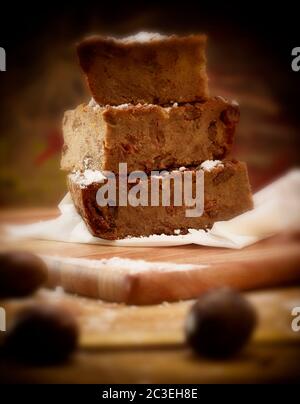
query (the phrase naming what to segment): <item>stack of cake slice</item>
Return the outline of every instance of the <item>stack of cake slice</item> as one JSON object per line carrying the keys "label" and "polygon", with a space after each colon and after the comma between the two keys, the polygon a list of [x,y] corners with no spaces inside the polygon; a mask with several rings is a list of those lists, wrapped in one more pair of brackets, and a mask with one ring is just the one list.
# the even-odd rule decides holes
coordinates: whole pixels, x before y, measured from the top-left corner
{"label": "stack of cake slice", "polygon": [[[135,36],[122,39],[98,37],[88,38],[79,44],[78,51],[80,64],[86,76],[93,98],[87,105],[81,105],[74,110],[66,112],[63,124],[64,140],[62,168],[69,172],[68,185],[75,205],[93,235],[107,239],[116,239],[131,236],[147,236],[153,234],[175,234],[186,233],[190,228],[203,229],[211,227],[215,221],[227,220],[252,208],[252,200],[246,167],[244,163],[228,159],[233,143],[236,126],[239,120],[239,108],[237,102],[230,102],[221,97],[209,97],[205,55],[206,37],[202,35],[192,35],[183,37],[141,33]],[[107,181],[107,172],[114,173],[118,179],[120,163],[126,163],[128,174],[141,170],[149,176],[142,180],[151,195],[151,172],[158,170],[167,170],[160,181],[170,172],[182,177],[189,170],[194,183],[197,172],[202,171],[204,176],[204,213],[200,216],[187,218],[185,205],[177,206],[174,202],[175,188],[171,189],[171,204],[165,207],[160,198],[158,206],[147,204],[121,206],[118,199],[104,207],[97,204],[97,192]],[[127,182],[128,191],[135,185],[131,182]],[[163,189],[160,183],[159,192]]]}

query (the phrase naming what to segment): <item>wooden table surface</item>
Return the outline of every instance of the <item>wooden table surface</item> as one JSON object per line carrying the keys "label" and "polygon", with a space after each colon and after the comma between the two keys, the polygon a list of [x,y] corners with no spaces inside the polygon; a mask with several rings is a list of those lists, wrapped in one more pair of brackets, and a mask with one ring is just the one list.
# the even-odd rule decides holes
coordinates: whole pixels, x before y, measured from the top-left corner
{"label": "wooden table surface", "polygon": [[[47,301],[55,302],[66,306],[76,314],[81,330],[80,350],[64,365],[48,367],[31,367],[9,361],[2,357],[0,361],[0,381],[9,382],[29,382],[106,383],[189,383],[266,382],[295,381],[300,380],[300,332],[293,332],[291,325],[293,318],[291,312],[294,307],[300,307],[300,287],[294,284],[289,287],[255,291],[245,293],[257,310],[259,321],[257,329],[250,343],[238,356],[226,361],[210,361],[203,358],[198,358],[185,346],[183,328],[186,315],[193,301],[186,301],[146,306],[127,306],[123,304],[109,303],[68,294],[61,291],[40,290],[30,298],[0,302],[0,306],[6,307],[8,324],[13,320],[15,312],[21,307],[34,302],[41,303]],[[29,223],[34,221],[53,217],[58,211],[51,209],[28,209],[26,210],[1,210],[0,215],[0,223]],[[2,249],[28,247],[28,243],[8,241],[2,235]],[[29,249],[40,251],[40,245],[48,242],[32,241]],[[56,250],[56,242],[50,242],[52,255]],[[75,245],[66,245],[67,249],[74,249]],[[62,248],[61,243],[57,243],[57,250]],[[214,253],[213,247],[210,254]]]}

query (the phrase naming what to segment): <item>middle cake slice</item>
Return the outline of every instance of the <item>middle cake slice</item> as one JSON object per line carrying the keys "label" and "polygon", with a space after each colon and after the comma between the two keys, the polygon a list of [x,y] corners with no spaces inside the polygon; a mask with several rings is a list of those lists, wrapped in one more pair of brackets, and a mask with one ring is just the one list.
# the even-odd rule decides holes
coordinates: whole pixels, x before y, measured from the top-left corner
{"label": "middle cake slice", "polygon": [[204,160],[221,160],[229,155],[232,145],[236,126],[239,120],[239,106],[234,102],[230,102],[220,97],[213,97],[204,102],[188,104],[175,104],[166,107],[150,104],[140,104],[136,105],[126,104],[114,107],[110,106],[100,106],[92,100],[88,105],[80,105],[74,110],[66,112],[63,124],[64,144],[61,168],[68,171],[75,171],[88,169],[117,172],[119,168],[119,163],[127,163],[128,172],[140,170],[147,172],[152,170],[201,164]]}

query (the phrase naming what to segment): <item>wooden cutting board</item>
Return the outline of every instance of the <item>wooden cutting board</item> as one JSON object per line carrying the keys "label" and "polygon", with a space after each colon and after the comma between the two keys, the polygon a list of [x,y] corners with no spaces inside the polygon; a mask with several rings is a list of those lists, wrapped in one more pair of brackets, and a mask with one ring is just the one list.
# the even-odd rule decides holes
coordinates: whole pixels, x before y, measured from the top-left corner
{"label": "wooden cutting board", "polygon": [[[14,240],[9,240],[4,237],[1,249],[13,249],[20,246],[24,249],[32,251],[48,257],[47,262],[49,266],[49,287],[62,286],[66,291],[89,297],[98,298],[112,302],[124,302],[128,304],[153,304],[165,301],[175,301],[194,298],[209,289],[217,287],[230,286],[240,290],[249,290],[267,287],[279,286],[292,283],[300,280],[300,239],[297,234],[284,234],[255,244],[241,250],[235,250],[220,248],[205,247],[193,245],[172,247],[151,248],[147,247],[120,247],[67,243],[37,240],[22,240],[19,244]],[[104,268],[91,268],[83,261],[69,263],[64,261],[65,258],[75,258],[92,260],[107,259],[115,257],[137,260],[144,260],[154,264],[149,270],[132,271],[131,264],[126,267],[112,268],[108,265]],[[20,211],[1,213],[0,222],[11,223],[32,222],[57,215],[57,211],[37,211],[33,210],[26,213]],[[154,262],[163,262],[168,263],[166,272],[158,269]],[[174,263],[183,265],[182,269],[173,268]],[[194,265],[193,269],[186,269],[185,265]]]}
{"label": "wooden cutting board", "polygon": [[[0,302],[0,306],[6,307],[8,323],[14,320],[15,313],[26,304],[51,302],[66,306],[76,315],[81,331],[81,348],[74,356],[71,361],[61,366],[37,368],[0,360],[0,377],[2,381],[15,382],[68,383],[178,383],[276,382],[299,380],[300,374],[299,362],[300,358],[299,332],[294,332],[291,327],[293,307],[300,307],[300,288],[295,286],[291,288],[283,288],[246,292],[245,296],[253,303],[258,315],[259,323],[251,342],[241,354],[231,360],[223,361],[210,361],[203,358],[196,358],[184,344],[184,324],[187,313],[193,301],[189,300],[177,302],[143,306],[138,306],[107,302],[63,293],[61,289],[40,291],[33,297]],[[24,241],[17,243],[2,239],[1,248],[23,248],[43,254],[94,259],[105,257],[118,256],[125,258],[142,258],[151,261],[168,261],[180,263],[196,263],[228,264],[235,262],[255,262],[280,258],[280,273],[290,267],[290,256],[298,262],[299,241],[295,235],[283,235],[239,251],[199,247],[195,246],[154,249],[133,249],[80,245],[43,241]],[[54,217],[56,210],[13,210],[0,212],[0,223],[23,223]]]}

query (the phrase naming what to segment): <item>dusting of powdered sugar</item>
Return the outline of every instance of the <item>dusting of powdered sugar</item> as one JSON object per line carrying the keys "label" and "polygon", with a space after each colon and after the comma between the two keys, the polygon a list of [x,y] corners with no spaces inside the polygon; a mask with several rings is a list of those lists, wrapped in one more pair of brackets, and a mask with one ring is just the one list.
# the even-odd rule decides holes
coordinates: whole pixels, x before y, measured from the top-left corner
{"label": "dusting of powdered sugar", "polygon": [[106,107],[109,107],[118,110],[124,110],[132,107],[137,108],[142,108],[140,107],[147,108],[151,108],[156,105],[152,104],[144,104],[140,103],[134,104],[129,103],[125,103],[123,104],[116,105],[110,106],[111,105],[106,105]]}
{"label": "dusting of powdered sugar", "polygon": [[144,108],[151,108],[155,107],[158,108],[162,108],[168,111],[169,111],[173,108],[177,108],[179,106],[177,102],[173,102],[170,106],[160,106],[156,104],[146,103],[148,104],[137,103],[139,104],[134,104],[126,103],[113,106],[107,105],[106,106],[114,109],[121,110],[126,109],[132,107],[139,108],[143,107]]}
{"label": "dusting of powdered sugar", "polygon": [[218,101],[219,100],[223,102],[226,103],[229,101],[227,99],[222,96],[217,96],[215,97]]}
{"label": "dusting of powdered sugar", "polygon": [[204,171],[205,171],[209,172],[218,167],[224,167],[223,163],[219,160],[205,160],[200,166],[200,168]]}
{"label": "dusting of powdered sugar", "polygon": [[93,99],[95,98],[91,98],[91,99],[88,104],[88,107],[92,108],[95,111],[99,110],[102,107]]}
{"label": "dusting of powdered sugar", "polygon": [[176,108],[179,106],[177,102],[171,103],[171,105],[167,106],[162,106],[155,104],[148,103],[146,104],[139,103],[135,104],[129,103],[125,103],[117,105],[108,105],[110,104],[102,105],[98,104],[92,97],[88,104],[88,107],[92,108],[95,112],[101,108],[111,108],[117,110],[125,110],[133,107],[134,108],[151,108],[155,107],[158,108],[162,108],[167,111],[169,112],[172,108]]}
{"label": "dusting of powdered sugar", "polygon": [[85,187],[90,185],[93,183],[102,183],[106,178],[101,171],[88,169],[82,172],[78,171],[69,175],[69,177],[72,181],[73,182],[79,185],[80,185],[81,188],[85,188]]}
{"label": "dusting of powdered sugar", "polygon": [[177,108],[179,106],[177,102],[171,102],[171,105],[169,106],[164,107],[164,109],[168,112],[170,112],[172,108]]}
{"label": "dusting of powdered sugar", "polygon": [[206,267],[207,265],[179,264],[168,262],[154,262],[116,257],[105,259],[93,260],[81,258],[69,258],[53,256],[41,256],[49,266],[54,265],[69,265],[87,268],[101,271],[102,270],[123,270],[129,273],[137,273],[149,271],[159,271],[168,272],[192,270]]}
{"label": "dusting of powdered sugar", "polygon": [[[114,109],[121,110],[128,109],[128,108],[133,106],[133,104],[127,103],[123,103],[125,104],[121,104],[113,106],[108,105],[105,107],[110,107]],[[137,104],[136,107],[140,106],[142,104]]]}
{"label": "dusting of powdered sugar", "polygon": [[93,159],[90,157],[85,157],[83,160],[83,166],[85,170],[89,169],[93,162]]}
{"label": "dusting of powdered sugar", "polygon": [[235,107],[238,107],[239,105],[238,101],[236,100],[229,101],[229,100],[221,96],[218,96],[214,97],[218,100],[219,100],[225,103],[229,103],[231,105]]}
{"label": "dusting of powdered sugar", "polygon": [[125,37],[118,40],[124,43],[129,43],[134,42],[145,43],[147,42],[166,39],[168,37],[165,35],[163,35],[159,33],[147,32],[141,31],[143,32],[136,33],[136,34]]}

